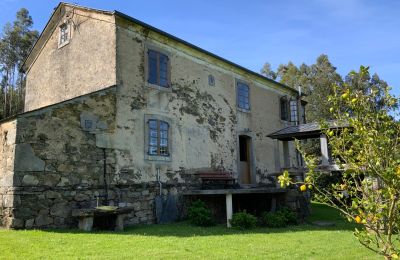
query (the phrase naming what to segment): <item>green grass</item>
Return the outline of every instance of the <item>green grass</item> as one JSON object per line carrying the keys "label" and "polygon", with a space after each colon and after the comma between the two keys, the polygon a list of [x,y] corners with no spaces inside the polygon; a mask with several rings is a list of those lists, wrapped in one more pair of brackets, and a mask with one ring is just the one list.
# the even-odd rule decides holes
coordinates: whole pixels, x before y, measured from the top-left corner
{"label": "green grass", "polygon": [[259,228],[248,231],[229,229],[221,225],[207,228],[194,227],[184,223],[132,227],[121,233],[107,232],[86,233],[75,230],[53,230],[41,231],[37,230],[25,231],[0,230],[0,259],[162,259],[237,259],[241,258],[262,259],[381,259],[361,246],[353,235],[354,225],[348,223],[340,217],[336,211],[323,205],[313,204],[313,215],[309,221],[324,220],[337,222],[335,227],[318,227],[308,224],[279,229]]}

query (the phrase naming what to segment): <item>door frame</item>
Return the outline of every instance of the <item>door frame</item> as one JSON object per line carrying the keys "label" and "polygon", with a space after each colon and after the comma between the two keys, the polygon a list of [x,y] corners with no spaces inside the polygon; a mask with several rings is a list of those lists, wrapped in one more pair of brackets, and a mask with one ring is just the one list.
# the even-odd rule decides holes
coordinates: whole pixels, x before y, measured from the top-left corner
{"label": "door frame", "polygon": [[[236,139],[237,141],[236,150],[237,148],[237,180],[240,185],[252,185],[256,184],[256,168],[255,159],[254,144],[255,136],[252,132],[248,131],[239,131],[238,130]],[[240,168],[240,145],[239,138],[240,136],[244,136],[248,138],[248,149],[250,154],[249,155],[249,162],[248,160],[249,165],[250,179],[250,183],[248,184],[243,184],[241,181],[241,173],[239,172]]]}

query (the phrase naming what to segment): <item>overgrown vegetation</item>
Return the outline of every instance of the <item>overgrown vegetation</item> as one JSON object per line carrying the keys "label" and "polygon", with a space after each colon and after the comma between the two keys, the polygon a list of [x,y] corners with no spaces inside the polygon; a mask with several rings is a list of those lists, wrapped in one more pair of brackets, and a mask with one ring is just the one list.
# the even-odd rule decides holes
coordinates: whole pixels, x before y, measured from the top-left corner
{"label": "overgrown vegetation", "polygon": [[188,209],[188,218],[191,223],[198,226],[210,226],[215,225],[215,221],[212,214],[211,210],[207,208],[205,203],[204,202],[200,200],[195,200],[197,201],[193,201],[191,205]]}

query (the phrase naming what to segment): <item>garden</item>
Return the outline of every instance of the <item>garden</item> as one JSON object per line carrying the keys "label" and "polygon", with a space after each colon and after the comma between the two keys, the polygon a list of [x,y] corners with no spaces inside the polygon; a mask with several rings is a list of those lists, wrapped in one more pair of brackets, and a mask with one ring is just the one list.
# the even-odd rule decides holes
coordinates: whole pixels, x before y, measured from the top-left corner
{"label": "garden", "polygon": [[[188,222],[182,222],[164,225],[134,226],[129,228],[124,232],[112,232],[106,231],[87,233],[75,230],[0,230],[0,259],[145,259],[236,259],[241,258],[264,259],[381,259],[377,255],[362,246],[354,237],[353,233],[357,224],[350,223],[339,214],[336,210],[321,204],[312,203],[312,216],[308,218],[304,224],[296,225],[289,225],[283,228],[272,228],[264,226],[247,229],[241,228],[227,228],[224,224],[207,227],[196,226]],[[318,226],[311,224],[316,221],[334,222],[335,226]]]}

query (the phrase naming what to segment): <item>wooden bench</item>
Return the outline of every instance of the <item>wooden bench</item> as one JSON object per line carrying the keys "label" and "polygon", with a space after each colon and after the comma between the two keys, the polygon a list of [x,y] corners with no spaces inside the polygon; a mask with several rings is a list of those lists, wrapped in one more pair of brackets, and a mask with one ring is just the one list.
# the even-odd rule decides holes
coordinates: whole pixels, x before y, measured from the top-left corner
{"label": "wooden bench", "polygon": [[236,185],[236,180],[233,176],[231,172],[213,171],[208,171],[206,172],[201,172],[197,173],[197,176],[201,179],[202,183],[202,187],[203,189],[220,188],[232,188]]}

